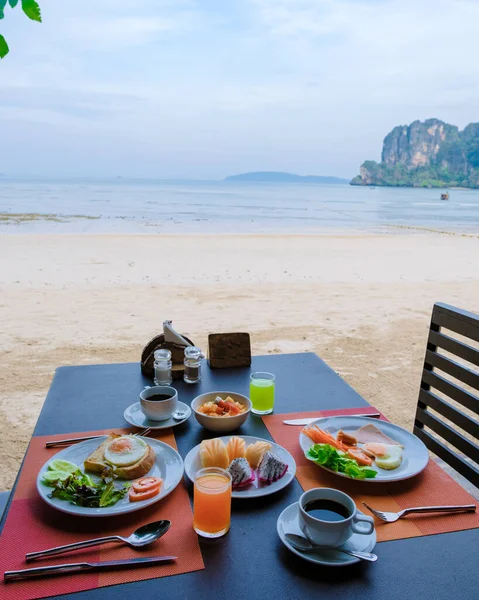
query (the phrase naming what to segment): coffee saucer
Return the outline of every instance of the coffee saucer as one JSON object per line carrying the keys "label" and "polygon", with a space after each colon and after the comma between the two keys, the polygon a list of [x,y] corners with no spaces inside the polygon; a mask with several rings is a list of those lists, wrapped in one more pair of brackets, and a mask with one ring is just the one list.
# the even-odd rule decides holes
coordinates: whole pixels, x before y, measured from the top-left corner
{"label": "coffee saucer", "polygon": [[[280,515],[277,522],[277,531],[280,538],[283,543],[291,552],[312,563],[328,566],[344,566],[360,562],[360,559],[340,552],[332,548],[322,548],[313,552],[304,552],[293,547],[285,537],[286,532],[304,536],[299,524],[299,504],[296,502],[285,509]],[[367,535],[358,534],[354,533],[342,547],[349,550],[371,552],[374,548],[376,544],[376,532],[374,529],[371,534]],[[362,514],[358,509],[358,513]]]}
{"label": "coffee saucer", "polygon": [[191,415],[191,408],[185,403],[178,401],[177,410],[185,413],[185,417],[180,420],[176,420],[171,417],[169,419],[162,421],[154,421],[147,418],[142,411],[140,402],[136,402],[127,408],[124,413],[124,417],[127,422],[132,425],[139,428],[149,428],[159,430],[177,426],[185,422]]}

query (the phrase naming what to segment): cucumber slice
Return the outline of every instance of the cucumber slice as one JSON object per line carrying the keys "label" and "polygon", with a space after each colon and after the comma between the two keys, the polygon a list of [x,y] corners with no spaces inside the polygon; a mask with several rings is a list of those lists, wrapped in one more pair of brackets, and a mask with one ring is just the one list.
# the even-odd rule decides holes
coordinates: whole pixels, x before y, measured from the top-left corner
{"label": "cucumber slice", "polygon": [[43,476],[42,481],[47,484],[55,483],[58,481],[62,481],[70,477],[70,473],[64,471],[54,470],[46,471]]}
{"label": "cucumber slice", "polygon": [[48,466],[48,470],[53,471],[60,471],[69,474],[76,472],[79,468],[78,466],[68,461],[57,459],[50,462]]}

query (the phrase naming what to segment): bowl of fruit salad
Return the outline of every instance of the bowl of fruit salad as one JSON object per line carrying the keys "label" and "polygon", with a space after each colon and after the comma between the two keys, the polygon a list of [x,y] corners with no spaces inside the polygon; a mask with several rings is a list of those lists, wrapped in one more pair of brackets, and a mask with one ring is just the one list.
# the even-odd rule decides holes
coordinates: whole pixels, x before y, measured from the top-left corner
{"label": "bowl of fruit salad", "polygon": [[198,422],[206,429],[216,432],[229,432],[238,429],[248,418],[252,405],[250,399],[240,393],[218,391],[205,393],[198,396],[192,402],[191,407]]}

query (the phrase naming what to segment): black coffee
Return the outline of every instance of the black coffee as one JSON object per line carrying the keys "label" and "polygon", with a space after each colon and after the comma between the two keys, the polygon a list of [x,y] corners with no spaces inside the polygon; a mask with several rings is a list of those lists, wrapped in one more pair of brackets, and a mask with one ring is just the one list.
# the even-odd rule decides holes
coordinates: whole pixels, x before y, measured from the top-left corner
{"label": "black coffee", "polygon": [[168,400],[172,398],[172,396],[165,394],[156,394],[147,398],[148,401],[161,401]]}
{"label": "black coffee", "polygon": [[304,506],[304,510],[313,517],[325,521],[333,522],[336,521],[341,521],[350,517],[350,512],[345,506],[340,503],[331,500],[323,499],[317,499],[309,502]]}

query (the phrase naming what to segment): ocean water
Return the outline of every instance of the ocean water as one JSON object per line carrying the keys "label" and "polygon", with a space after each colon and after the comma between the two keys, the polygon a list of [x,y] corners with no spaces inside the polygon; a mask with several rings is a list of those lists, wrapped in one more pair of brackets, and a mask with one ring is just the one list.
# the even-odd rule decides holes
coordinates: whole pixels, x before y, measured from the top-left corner
{"label": "ocean water", "polygon": [[103,180],[81,179],[10,179],[3,177],[0,181],[0,232],[118,233],[308,233],[336,231],[353,232],[400,231],[404,228],[419,228],[466,233],[479,231],[479,190],[451,190],[449,202],[440,200],[441,189],[367,188],[344,185],[327,185],[136,180],[122,179]]}

